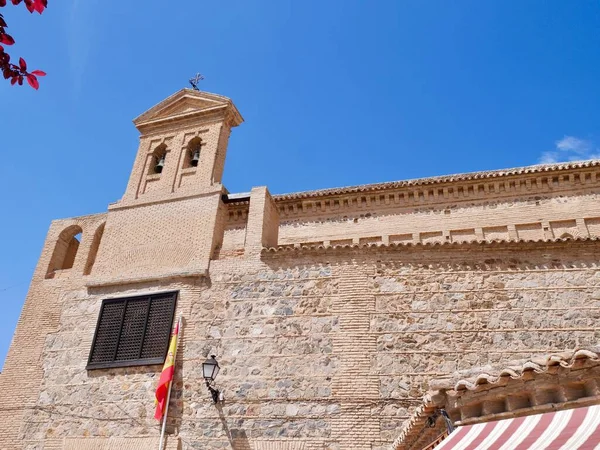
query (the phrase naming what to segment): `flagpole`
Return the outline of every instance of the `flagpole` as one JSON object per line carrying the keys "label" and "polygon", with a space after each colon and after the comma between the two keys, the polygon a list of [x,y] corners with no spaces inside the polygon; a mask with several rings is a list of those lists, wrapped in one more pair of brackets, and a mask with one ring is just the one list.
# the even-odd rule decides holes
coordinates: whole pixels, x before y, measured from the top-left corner
{"label": "flagpole", "polygon": [[[169,406],[171,394],[172,379],[169,383],[166,404],[164,413],[163,417],[163,421],[160,438],[159,450],[164,450],[164,439],[166,427]],[[176,344],[173,360],[173,366],[176,367],[176,362],[177,350],[179,345],[180,337],[182,333],[182,327],[181,329],[182,322],[182,318],[183,317],[179,316],[178,323],[178,329],[177,346]],[[174,371],[173,373],[173,379],[174,377]]]}

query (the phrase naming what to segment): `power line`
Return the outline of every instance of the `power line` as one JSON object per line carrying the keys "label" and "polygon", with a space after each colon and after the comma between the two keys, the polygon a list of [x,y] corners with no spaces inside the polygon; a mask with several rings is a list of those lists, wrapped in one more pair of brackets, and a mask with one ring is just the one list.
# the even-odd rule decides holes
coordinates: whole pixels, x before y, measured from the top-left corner
{"label": "power line", "polygon": [[0,292],[3,292],[12,289],[16,287],[21,286],[27,283],[29,281],[25,281],[3,288],[0,289]]}

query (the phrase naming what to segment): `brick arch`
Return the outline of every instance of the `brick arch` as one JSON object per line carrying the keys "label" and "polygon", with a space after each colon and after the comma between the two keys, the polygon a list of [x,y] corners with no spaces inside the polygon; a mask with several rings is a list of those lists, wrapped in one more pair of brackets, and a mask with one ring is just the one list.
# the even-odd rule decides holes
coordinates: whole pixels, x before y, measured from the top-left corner
{"label": "brick arch", "polygon": [[67,270],[72,268],[79,248],[80,243],[76,236],[83,233],[82,228],[78,225],[71,225],[62,231],[58,237],[51,257],[46,276],[46,278],[52,278],[56,270]]}
{"label": "brick arch", "polygon": [[97,254],[103,234],[105,226],[105,221],[99,225],[94,233],[91,246],[89,252],[87,256],[86,262],[84,270],[84,275],[89,275],[91,272],[96,259]]}
{"label": "brick arch", "polygon": [[156,165],[161,157],[165,157],[165,164],[167,164],[167,156],[168,150],[167,145],[163,142],[156,147],[151,153],[150,162],[147,172],[148,175],[156,174],[155,169]]}
{"label": "brick arch", "polygon": [[195,150],[199,150],[201,155],[202,151],[203,140],[197,136],[192,139],[189,142],[184,148],[184,163],[183,168],[188,168],[193,167],[191,162],[193,154]]}

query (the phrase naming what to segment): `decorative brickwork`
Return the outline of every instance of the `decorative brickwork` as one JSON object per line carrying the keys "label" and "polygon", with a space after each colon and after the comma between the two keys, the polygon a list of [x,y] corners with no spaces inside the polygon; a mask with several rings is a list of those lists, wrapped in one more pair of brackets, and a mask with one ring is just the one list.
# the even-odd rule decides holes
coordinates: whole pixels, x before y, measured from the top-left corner
{"label": "decorative brickwork", "polygon": [[[0,449],[120,449],[155,448],[160,429],[153,417],[153,397],[161,365],[85,370],[102,300],[178,290],[177,313],[185,318],[168,423],[169,449],[302,450],[380,450],[389,448],[430,387],[430,381],[460,370],[595,345],[599,338],[600,296],[600,161],[574,163],[273,196],[263,187],[253,188],[249,194],[232,197],[221,184],[229,132],[243,120],[229,98],[183,89],[134,120],[142,136],[125,195],[104,214],[55,221],[51,225],[0,381],[0,415]],[[222,367],[217,382],[226,401],[214,406],[201,375],[201,363],[214,353]],[[156,148],[166,155],[160,174],[153,169]],[[201,142],[198,166],[190,164],[190,147]],[[75,231],[83,232],[79,248],[69,240]]]}

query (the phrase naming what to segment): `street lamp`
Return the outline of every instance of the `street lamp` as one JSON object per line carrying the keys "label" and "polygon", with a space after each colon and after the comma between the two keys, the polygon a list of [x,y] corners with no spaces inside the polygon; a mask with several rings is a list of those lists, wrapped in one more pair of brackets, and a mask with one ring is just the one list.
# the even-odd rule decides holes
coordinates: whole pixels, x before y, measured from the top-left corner
{"label": "street lamp", "polygon": [[219,400],[223,400],[223,397],[219,390],[213,387],[212,384],[219,372],[220,368],[218,363],[215,358],[215,355],[210,355],[212,356],[202,364],[203,376],[205,380],[206,385],[212,396],[214,403],[218,403]]}

